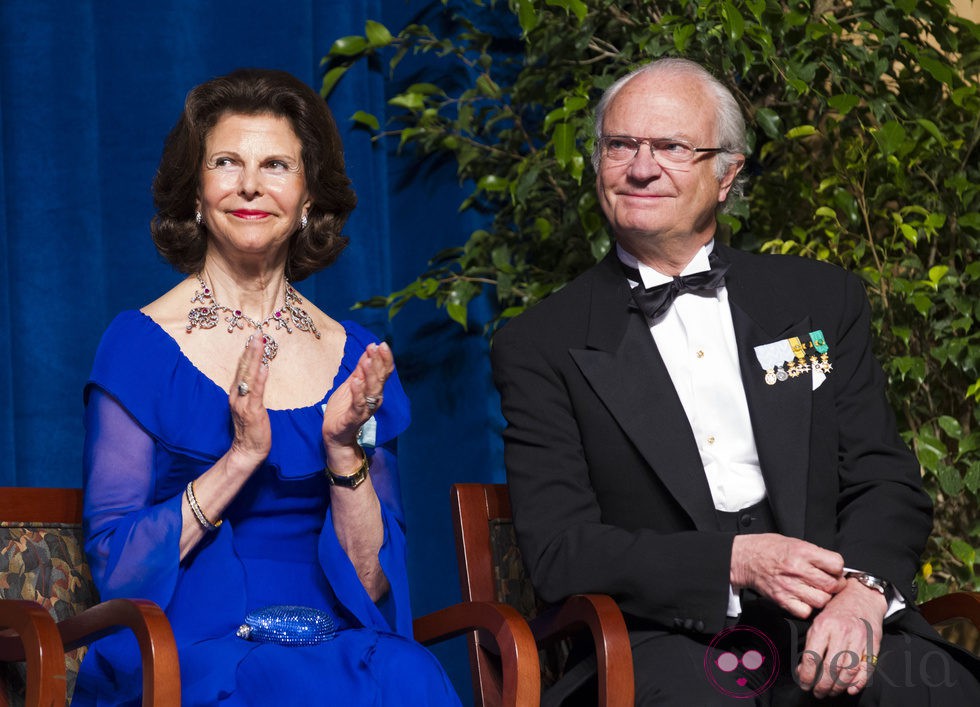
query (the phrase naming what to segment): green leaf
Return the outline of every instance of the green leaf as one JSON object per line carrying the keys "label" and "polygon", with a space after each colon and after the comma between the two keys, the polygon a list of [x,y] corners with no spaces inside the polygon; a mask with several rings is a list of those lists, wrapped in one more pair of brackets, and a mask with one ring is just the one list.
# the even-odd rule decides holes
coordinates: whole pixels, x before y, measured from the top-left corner
{"label": "green leaf", "polygon": [[493,98],[500,98],[501,94],[500,88],[487,73],[483,73],[477,78],[476,83],[478,88],[483,95]]}
{"label": "green leaf", "polygon": [[759,108],[755,113],[756,122],[760,125],[767,136],[774,139],[779,137],[782,129],[781,124],[782,122],[779,116],[774,110],[767,108]]}
{"label": "green leaf", "polygon": [[[917,311],[924,316],[930,313],[933,308],[933,303],[930,297],[921,293],[913,294],[909,299]],[[918,378],[921,380],[922,376]]]}
{"label": "green leaf", "polygon": [[971,493],[976,494],[980,491],[980,460],[970,465],[968,471],[963,480],[965,486]]}
{"label": "green leaf", "polygon": [[351,116],[351,120],[359,124],[364,125],[376,131],[379,130],[380,126],[378,119],[373,115],[364,111],[359,110]]}
{"label": "green leaf", "polygon": [[532,0],[516,0],[518,12],[518,19],[522,32],[525,37],[532,32],[538,24],[539,17],[536,11]]}
{"label": "green leaf", "polygon": [[860,97],[852,94],[842,94],[829,97],[828,102],[829,106],[843,115],[848,114],[851,110],[859,105],[861,101]]}
{"label": "green leaf", "polygon": [[924,69],[935,79],[947,85],[952,84],[953,73],[952,69],[938,59],[924,51],[919,53],[918,58],[919,65]]}
{"label": "green leaf", "polygon": [[959,216],[958,221],[959,225],[964,228],[968,228],[973,230],[980,231],[980,212],[969,212]]}
{"label": "green leaf", "polygon": [[976,561],[976,551],[972,546],[958,538],[953,538],[950,543],[950,549],[953,555],[965,565],[972,568]]}
{"label": "green leaf", "polygon": [[946,145],[947,141],[940,131],[937,125],[931,120],[924,118],[917,118],[915,122],[922,127],[941,145]]}
{"label": "green leaf", "polygon": [[954,497],[960,495],[963,490],[963,484],[962,479],[957,471],[954,467],[944,464],[939,464],[936,473],[942,491],[948,496]]}
{"label": "green leaf", "polygon": [[563,168],[569,165],[574,155],[577,153],[575,140],[576,136],[576,131],[574,127],[567,123],[560,123],[554,127],[552,138],[552,143],[554,147],[556,159]]}
{"label": "green leaf", "polygon": [[968,399],[972,397],[975,401],[980,402],[980,378],[974,383],[967,387],[966,391],[965,398]]}
{"label": "green leaf", "polygon": [[959,439],[957,454],[957,458],[960,459],[965,455],[980,449],[980,432],[974,432]]}
{"label": "green leaf", "polygon": [[443,90],[437,85],[430,83],[414,83],[403,92],[408,93],[414,93],[424,95],[429,95],[442,94]]}
{"label": "green leaf", "polygon": [[896,153],[902,146],[906,138],[907,133],[904,127],[896,121],[888,121],[881,126],[881,128],[873,132],[876,141],[884,154],[889,155]]}
{"label": "green leaf", "polygon": [[677,26],[673,30],[673,39],[674,45],[678,53],[684,54],[689,41],[697,30],[694,24],[687,23]]}
{"label": "green leaf", "polygon": [[935,266],[929,269],[928,276],[929,280],[934,286],[938,286],[939,282],[946,274],[949,270],[948,266],[942,265],[944,266]]}
{"label": "green leaf", "polygon": [[450,300],[445,305],[447,313],[452,320],[457,322],[465,329],[467,326],[467,304]]}
{"label": "green leaf", "polygon": [[955,439],[960,439],[962,436],[962,427],[957,419],[947,415],[942,415],[937,421],[940,427],[947,434]]}
{"label": "green leaf", "polygon": [[588,12],[588,7],[580,0],[547,0],[546,4],[550,6],[563,8],[568,12],[574,13],[579,21],[584,19]]}
{"label": "green leaf", "polygon": [[811,136],[817,133],[817,129],[811,125],[801,125],[791,129],[786,133],[786,137],[791,140],[794,139]]}
{"label": "green leaf", "polygon": [[916,445],[915,450],[921,464],[928,469],[937,471],[940,466],[941,460],[945,458],[948,450],[942,442],[934,436],[928,433],[922,432],[916,438]]}
{"label": "green leaf", "polygon": [[392,33],[382,24],[372,20],[366,20],[365,33],[367,40],[371,47],[381,47],[388,46],[393,40]]}
{"label": "green leaf", "polygon": [[511,181],[492,174],[481,177],[476,187],[480,190],[491,192],[499,192],[508,191]]}
{"label": "green leaf", "polygon": [[352,35],[339,38],[333,44],[330,50],[330,56],[338,56],[351,57],[360,54],[366,50],[369,46],[368,42],[363,36]]}
{"label": "green leaf", "polygon": [[389,105],[405,108],[411,110],[419,110],[423,108],[425,104],[423,95],[418,93],[402,93],[391,98],[388,102]]}
{"label": "green leaf", "polygon": [[918,233],[917,229],[910,225],[905,223],[899,224],[899,229],[903,237],[910,242],[914,247],[918,242]]}
{"label": "green leaf", "polygon": [[722,10],[725,27],[730,41],[735,42],[741,38],[744,32],[744,19],[738,9],[730,2],[724,2]]}
{"label": "green leaf", "polygon": [[347,71],[349,67],[345,66],[339,66],[327,71],[323,79],[320,92],[323,97],[328,97],[339,80]]}

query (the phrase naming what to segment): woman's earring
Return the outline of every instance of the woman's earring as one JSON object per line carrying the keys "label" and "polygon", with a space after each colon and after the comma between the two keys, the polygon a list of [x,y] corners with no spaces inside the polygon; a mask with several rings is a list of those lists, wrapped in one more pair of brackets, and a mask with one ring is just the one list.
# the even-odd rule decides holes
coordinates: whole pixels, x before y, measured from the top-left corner
{"label": "woman's earring", "polygon": [[306,214],[304,214],[301,218],[300,226],[300,230],[305,230],[308,224],[308,218]]}
{"label": "woman's earring", "polygon": [[195,221],[198,226],[200,226],[201,225],[203,221],[203,217],[201,212],[197,211],[195,215]]}

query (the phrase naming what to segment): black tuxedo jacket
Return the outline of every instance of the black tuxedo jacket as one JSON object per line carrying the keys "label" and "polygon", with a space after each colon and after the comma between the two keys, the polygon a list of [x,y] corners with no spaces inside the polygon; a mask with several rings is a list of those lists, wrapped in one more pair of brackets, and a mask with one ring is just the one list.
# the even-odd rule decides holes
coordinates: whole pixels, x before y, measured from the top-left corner
{"label": "black tuxedo jacket", "polygon": [[[549,602],[580,591],[608,593],[617,599],[629,622],[713,634],[723,628],[726,616],[732,534],[720,528],[691,428],[642,313],[631,307],[629,287],[614,252],[595,267],[502,328],[494,339],[491,359],[507,425],[504,435],[506,467],[520,547],[538,593]],[[890,580],[909,601],[915,600],[914,577],[931,525],[931,503],[922,489],[918,463],[899,436],[884,394],[885,377],[871,350],[869,306],[861,281],[838,267],[796,257],[750,255],[717,244],[721,254],[731,265],[726,278],[744,386],[768,497],[780,532],[841,552],[847,565]],[[815,391],[809,374],[768,386],[753,347],[794,336],[809,342],[809,332],[819,329],[824,333],[833,370]]]}

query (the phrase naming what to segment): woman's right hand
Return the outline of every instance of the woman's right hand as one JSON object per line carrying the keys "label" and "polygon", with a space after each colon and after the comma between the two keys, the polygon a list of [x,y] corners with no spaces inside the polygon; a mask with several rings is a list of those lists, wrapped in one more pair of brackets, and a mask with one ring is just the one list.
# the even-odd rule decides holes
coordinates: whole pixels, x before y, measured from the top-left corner
{"label": "woman's right hand", "polygon": [[263,403],[264,389],[269,373],[268,365],[261,363],[263,347],[261,341],[261,334],[255,334],[240,359],[235,378],[232,383],[229,400],[234,430],[234,437],[230,452],[252,468],[256,468],[265,460],[271,448],[271,430],[268,413]]}

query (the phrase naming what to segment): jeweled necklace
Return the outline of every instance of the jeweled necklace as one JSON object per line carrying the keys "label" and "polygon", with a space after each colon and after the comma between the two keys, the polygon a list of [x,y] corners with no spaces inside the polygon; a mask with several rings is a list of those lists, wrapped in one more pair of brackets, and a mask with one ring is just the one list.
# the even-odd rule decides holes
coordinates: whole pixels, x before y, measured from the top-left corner
{"label": "jeweled necklace", "polygon": [[[219,313],[227,313],[231,315],[224,318],[228,325],[227,332],[232,333],[236,329],[244,329],[246,324],[262,335],[263,347],[262,363],[267,364],[277,355],[279,346],[271,334],[264,330],[271,323],[275,323],[275,329],[284,329],[291,335],[293,327],[301,331],[313,333],[317,339],[322,338],[312,318],[300,305],[302,300],[287,280],[285,284],[284,304],[269,316],[261,321],[257,321],[240,310],[218,303],[211,288],[207,286],[201,274],[196,274],[201,290],[196,290],[191,302],[203,305],[194,307],[188,313],[187,332],[191,332],[194,328],[209,329],[215,328],[219,321]],[[246,347],[255,335],[253,334],[246,343]]]}

